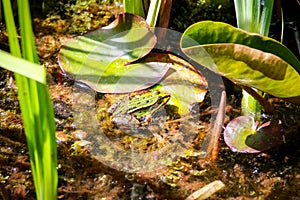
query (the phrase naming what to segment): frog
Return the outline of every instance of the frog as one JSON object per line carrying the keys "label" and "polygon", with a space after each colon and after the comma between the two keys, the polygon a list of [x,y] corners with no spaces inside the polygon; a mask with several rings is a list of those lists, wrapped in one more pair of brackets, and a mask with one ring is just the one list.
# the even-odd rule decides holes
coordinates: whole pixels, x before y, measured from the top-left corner
{"label": "frog", "polygon": [[133,125],[144,126],[148,125],[151,120],[153,115],[161,110],[169,101],[171,96],[168,94],[160,92],[156,90],[152,90],[154,91],[149,91],[139,94],[131,96],[126,96],[116,101],[109,107],[107,111],[111,116],[114,123],[121,126],[128,126]]}

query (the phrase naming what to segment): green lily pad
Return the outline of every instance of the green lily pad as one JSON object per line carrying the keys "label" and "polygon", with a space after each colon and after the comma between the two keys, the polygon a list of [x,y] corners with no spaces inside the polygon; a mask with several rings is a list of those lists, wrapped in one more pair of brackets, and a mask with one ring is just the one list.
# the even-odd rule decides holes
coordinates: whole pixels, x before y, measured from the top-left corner
{"label": "green lily pad", "polygon": [[172,68],[175,72],[171,73],[160,82],[161,88],[160,90],[167,92],[172,95],[169,103],[170,104],[178,107],[178,114],[183,115],[190,113],[191,108],[194,103],[203,101],[207,92],[208,84],[206,80],[202,74],[195,70],[191,69],[191,65],[182,60],[181,59],[181,63],[173,63]]}
{"label": "green lily pad", "polygon": [[147,55],[153,48],[156,43],[156,38],[144,19],[138,16],[126,13],[121,13],[113,23],[108,26],[75,38],[62,47],[59,56],[59,64],[63,71],[72,78],[88,85],[93,89],[99,92],[108,93],[124,93],[147,88],[160,81],[168,70],[168,64],[159,62],[151,62],[143,63],[133,62]]}
{"label": "green lily pad", "polygon": [[[184,53],[189,57],[213,71],[221,75],[230,79],[236,83],[256,88],[260,90],[280,98],[293,98],[296,102],[300,95],[300,62],[285,46],[275,40],[258,34],[254,34],[243,31],[225,23],[208,21],[203,21],[190,26],[185,32],[181,40],[181,47]],[[210,56],[212,60],[208,59]]]}
{"label": "green lily pad", "polygon": [[246,140],[249,135],[255,134],[255,132],[257,124],[255,124],[254,119],[253,117],[247,116],[241,116],[236,118],[229,122],[224,131],[224,140],[225,142],[233,151],[245,153],[258,153],[259,151],[247,146],[245,143]]}
{"label": "green lily pad", "polygon": [[186,115],[191,112],[191,108],[194,103],[201,102],[203,101],[207,92],[208,88],[208,83],[204,76],[196,69],[189,63],[182,59],[172,54],[164,53],[152,53],[146,57],[146,61],[150,57],[159,57],[167,62],[170,69],[169,73],[159,82],[160,87],[156,88],[161,92],[166,93],[172,95],[168,103],[170,105],[175,105],[178,109],[178,114],[182,115]]}
{"label": "green lily pad", "polygon": [[226,144],[230,147],[232,151],[243,153],[258,153],[269,149],[283,142],[283,131],[282,125],[280,120],[276,119],[272,119],[258,127],[258,122],[255,122],[253,116],[239,116],[228,123],[224,131],[224,140]]}

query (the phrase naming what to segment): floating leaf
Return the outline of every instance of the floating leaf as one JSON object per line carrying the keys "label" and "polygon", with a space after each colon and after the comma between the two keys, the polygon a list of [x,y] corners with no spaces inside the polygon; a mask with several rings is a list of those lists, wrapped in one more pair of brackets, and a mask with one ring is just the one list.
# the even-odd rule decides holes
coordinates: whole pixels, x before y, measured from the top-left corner
{"label": "floating leaf", "polygon": [[160,91],[162,91],[171,94],[171,98],[168,103],[177,107],[178,107],[178,114],[182,115],[186,115],[191,111],[191,107],[194,103],[198,102],[202,102],[207,92],[208,84],[206,80],[202,74],[198,71],[191,65],[185,61],[173,55],[168,54],[169,59],[174,61],[172,65],[171,64],[171,69],[173,69],[173,72],[168,74],[160,83],[161,86]]}
{"label": "floating leaf", "polygon": [[[182,38],[181,43],[182,49],[186,55],[213,71],[232,80],[233,82],[247,86],[254,87],[272,95],[283,98],[293,98],[296,102],[300,95],[300,63],[296,57],[285,46],[273,39],[257,34],[253,34],[237,29],[230,25],[219,22],[203,21],[190,26],[185,32]],[[208,59],[208,56],[212,58],[214,63]]]}
{"label": "floating leaf", "polygon": [[283,129],[281,121],[277,119],[270,119],[272,120],[265,123],[258,127],[256,133],[248,136],[245,142],[247,146],[248,146],[257,150],[263,151],[271,148],[283,142]]}
{"label": "floating leaf", "polygon": [[234,151],[240,152],[255,153],[260,152],[256,150],[249,147],[245,144],[246,138],[250,135],[255,133],[256,125],[253,118],[249,116],[241,116],[236,118],[229,122],[224,131],[224,139],[226,144]]}
{"label": "floating leaf", "polygon": [[59,64],[63,71],[76,80],[85,83],[98,92],[111,93],[118,93],[131,92],[137,90],[146,88],[160,81],[168,70],[168,64],[158,62],[142,63],[131,63],[148,54],[152,49],[156,43],[156,38],[144,19],[135,15],[125,13],[121,13],[113,23],[108,26],[76,38],[63,46],[59,55]]}
{"label": "floating leaf", "polygon": [[226,144],[234,151],[245,153],[258,153],[264,151],[273,147],[283,142],[282,127],[280,120],[273,119],[257,128],[258,123],[254,121],[254,118],[250,116],[241,116],[236,118],[229,122],[224,131],[224,139]]}

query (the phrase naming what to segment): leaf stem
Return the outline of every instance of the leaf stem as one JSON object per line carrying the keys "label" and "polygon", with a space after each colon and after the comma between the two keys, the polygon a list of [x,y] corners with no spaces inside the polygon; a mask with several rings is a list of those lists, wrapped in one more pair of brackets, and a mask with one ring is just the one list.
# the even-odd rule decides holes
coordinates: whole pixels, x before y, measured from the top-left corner
{"label": "leaf stem", "polygon": [[271,103],[261,96],[260,94],[250,87],[245,86],[241,86],[243,89],[245,91],[252,96],[255,100],[259,102],[262,107],[264,108],[265,112],[269,114],[269,115],[273,115],[275,112],[274,108]]}

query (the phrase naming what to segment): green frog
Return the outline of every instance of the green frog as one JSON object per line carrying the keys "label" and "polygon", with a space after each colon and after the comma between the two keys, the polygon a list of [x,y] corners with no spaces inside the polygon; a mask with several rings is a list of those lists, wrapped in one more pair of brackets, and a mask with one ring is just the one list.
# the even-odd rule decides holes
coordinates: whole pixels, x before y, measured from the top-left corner
{"label": "green frog", "polygon": [[166,105],[170,98],[170,95],[162,93],[156,90],[152,90],[132,97],[125,96],[125,97],[120,99],[113,103],[111,107],[108,109],[108,113],[110,113],[112,117],[112,121],[118,125],[122,126],[139,125],[148,125],[153,115],[158,112]]}

